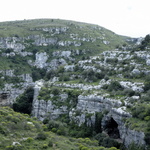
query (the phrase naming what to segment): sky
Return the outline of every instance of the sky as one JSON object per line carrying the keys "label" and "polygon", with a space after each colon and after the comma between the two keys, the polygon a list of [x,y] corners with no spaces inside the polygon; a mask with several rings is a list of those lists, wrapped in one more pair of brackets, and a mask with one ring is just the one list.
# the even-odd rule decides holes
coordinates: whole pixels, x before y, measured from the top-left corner
{"label": "sky", "polygon": [[150,16],[149,18],[150,12],[150,0],[0,0],[1,9],[0,10],[0,22],[7,21],[11,21],[29,19],[49,18],[52,19],[61,19],[77,21],[89,23],[96,24],[106,28],[116,33],[116,34],[128,36],[133,37],[144,37],[148,34],[150,34]]}

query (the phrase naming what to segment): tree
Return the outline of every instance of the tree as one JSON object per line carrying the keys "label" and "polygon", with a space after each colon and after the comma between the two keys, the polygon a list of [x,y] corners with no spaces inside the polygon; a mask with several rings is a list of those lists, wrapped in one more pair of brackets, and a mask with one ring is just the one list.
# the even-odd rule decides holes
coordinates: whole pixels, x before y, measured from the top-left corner
{"label": "tree", "polygon": [[30,114],[31,114],[32,109],[32,105],[33,99],[34,91],[32,87],[30,87],[21,95],[20,95],[19,99],[18,97],[16,101],[13,105],[14,112],[15,111],[23,113]]}
{"label": "tree", "polygon": [[118,81],[112,81],[110,85],[108,87],[108,91],[110,91],[110,92],[114,90],[114,91],[123,90],[123,88]]}
{"label": "tree", "polygon": [[140,49],[143,49],[150,44],[150,35],[146,35],[146,36],[142,42],[141,41]]}
{"label": "tree", "polygon": [[150,90],[150,76],[147,76],[144,83],[144,90],[146,91]]}

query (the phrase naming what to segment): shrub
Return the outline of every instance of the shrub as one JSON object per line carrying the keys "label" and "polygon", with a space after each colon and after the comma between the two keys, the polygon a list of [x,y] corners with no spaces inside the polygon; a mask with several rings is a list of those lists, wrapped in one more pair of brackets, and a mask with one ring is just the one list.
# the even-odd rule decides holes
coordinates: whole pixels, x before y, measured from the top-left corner
{"label": "shrub", "polygon": [[89,150],[89,148],[84,146],[85,145],[80,145],[79,148],[79,150]]}
{"label": "shrub", "polygon": [[41,69],[39,68],[34,67],[32,73],[33,82],[34,81],[36,81],[41,79],[44,78],[44,77],[46,73],[46,69],[44,68]]}
{"label": "shrub", "polygon": [[34,139],[32,137],[28,137],[26,141],[29,143],[31,143]]}
{"label": "shrub", "polygon": [[150,145],[150,132],[146,132],[148,133],[145,133],[145,141],[147,145]]}
{"label": "shrub", "polygon": [[23,146],[21,145],[13,145],[9,146],[6,146],[6,150],[23,150]]}
{"label": "shrub", "polygon": [[127,96],[131,96],[130,97],[134,95],[135,95],[135,91],[134,91],[131,89],[124,89],[124,90],[122,94]]}
{"label": "shrub", "polygon": [[59,121],[51,121],[53,120],[49,121],[49,123],[47,125],[48,129],[55,133],[59,134],[60,135],[67,135],[68,133],[67,125],[66,124]]}
{"label": "shrub", "polygon": [[43,124],[47,124],[49,121],[48,117],[47,119],[46,117],[43,121]]}
{"label": "shrub", "polygon": [[49,130],[52,130],[53,128],[58,129],[59,125],[60,124],[56,121],[51,120],[49,121],[47,126]]}
{"label": "shrub", "polygon": [[112,147],[107,150],[118,150],[116,147]]}
{"label": "shrub", "polygon": [[45,149],[49,148],[48,147],[48,145],[47,144],[43,144],[42,148]]}
{"label": "shrub", "polygon": [[39,132],[36,138],[36,139],[41,140],[46,140],[47,138],[47,134],[43,132],[40,132],[40,134]]}
{"label": "shrub", "polygon": [[123,90],[123,88],[118,81],[112,81],[108,87],[108,91],[110,91],[110,92],[114,90],[114,91]]}
{"label": "shrub", "polygon": [[32,108],[32,103],[33,99],[34,91],[32,87],[29,87],[29,88],[25,90],[25,92],[21,95],[20,95],[19,99],[18,97],[16,101],[13,105],[14,112],[15,111],[23,113],[31,114]]}
{"label": "shrub", "polygon": [[104,115],[100,112],[96,112],[95,117],[95,123],[94,130],[96,133],[100,133],[102,131],[101,127],[101,123],[103,116]]}
{"label": "shrub", "polygon": [[145,148],[134,143],[132,143],[130,144],[128,149],[131,150],[145,150]]}
{"label": "shrub", "polygon": [[56,96],[60,93],[60,90],[57,88],[53,88],[51,92],[53,94]]}
{"label": "shrub", "polygon": [[146,91],[150,90],[150,76],[148,74],[145,79],[144,86],[144,90]]}
{"label": "shrub", "polygon": [[146,116],[150,116],[150,104],[145,105],[147,104],[139,104],[141,105],[137,105],[131,109],[132,111],[132,113],[133,117],[138,118],[142,120],[144,120],[144,118],[147,119],[149,118]]}
{"label": "shrub", "polygon": [[56,133],[57,131],[57,129],[56,128],[52,128],[52,132]]}
{"label": "shrub", "polygon": [[12,145],[10,146],[6,146],[6,150],[13,150],[13,146]]}
{"label": "shrub", "polygon": [[45,80],[49,80],[55,76],[56,76],[56,71],[54,70],[50,70],[50,71],[46,73],[45,78]]}
{"label": "shrub", "polygon": [[48,146],[50,147],[54,146],[53,145],[52,141],[49,141]]}
{"label": "shrub", "polygon": [[4,127],[0,125],[0,134],[6,135],[6,129]]}
{"label": "shrub", "polygon": [[110,138],[104,134],[102,133],[100,133],[96,135],[95,138],[95,139],[99,141],[99,145],[110,148],[111,147],[116,147],[118,148],[122,145],[113,139],[111,138]]}

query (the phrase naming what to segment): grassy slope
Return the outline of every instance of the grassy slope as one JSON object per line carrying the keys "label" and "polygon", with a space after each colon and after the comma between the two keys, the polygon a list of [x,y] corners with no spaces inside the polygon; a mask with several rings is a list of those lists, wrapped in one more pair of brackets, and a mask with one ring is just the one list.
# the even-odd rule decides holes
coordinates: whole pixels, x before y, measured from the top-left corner
{"label": "grassy slope", "polygon": [[[41,123],[34,118],[31,119],[28,115],[15,112],[11,109],[7,107],[0,107],[0,150],[40,150],[44,149],[53,150],[80,150],[78,149],[83,150],[81,149],[88,150],[118,150],[116,149],[110,148],[106,148],[98,147],[98,142],[96,141],[91,141],[90,139],[86,138],[85,139],[81,138],[76,139],[76,138],[67,137],[58,135],[52,132],[47,130],[46,126]],[[17,142],[20,144],[13,145],[13,142]]]}

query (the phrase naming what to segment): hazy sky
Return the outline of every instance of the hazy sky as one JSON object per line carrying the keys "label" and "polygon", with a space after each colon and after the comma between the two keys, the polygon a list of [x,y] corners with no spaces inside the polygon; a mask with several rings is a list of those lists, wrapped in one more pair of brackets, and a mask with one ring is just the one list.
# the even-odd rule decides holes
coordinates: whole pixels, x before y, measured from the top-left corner
{"label": "hazy sky", "polygon": [[150,0],[0,0],[1,9],[0,10],[0,21],[22,20],[26,19],[47,18],[62,19],[78,21],[96,24],[104,27],[118,34],[123,35],[134,37],[143,37],[150,33]]}

